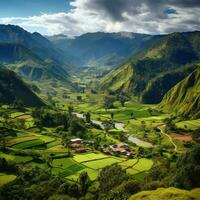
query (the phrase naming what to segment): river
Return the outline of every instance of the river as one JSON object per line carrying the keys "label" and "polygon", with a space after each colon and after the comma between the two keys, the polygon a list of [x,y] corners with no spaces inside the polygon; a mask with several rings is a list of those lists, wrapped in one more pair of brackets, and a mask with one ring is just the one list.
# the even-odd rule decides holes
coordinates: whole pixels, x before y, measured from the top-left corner
{"label": "river", "polygon": [[[128,135],[128,141],[129,141],[139,146],[146,147],[153,147],[153,145],[151,143],[144,141],[132,136],[133,135]],[[124,128],[125,124],[121,122],[115,122],[114,125],[115,123],[115,128],[119,130],[126,131]],[[91,120],[92,123],[96,125],[99,125],[103,130],[104,128],[104,126],[102,121],[96,120]],[[84,114],[75,112],[73,114],[80,118],[84,119],[85,118]]]}

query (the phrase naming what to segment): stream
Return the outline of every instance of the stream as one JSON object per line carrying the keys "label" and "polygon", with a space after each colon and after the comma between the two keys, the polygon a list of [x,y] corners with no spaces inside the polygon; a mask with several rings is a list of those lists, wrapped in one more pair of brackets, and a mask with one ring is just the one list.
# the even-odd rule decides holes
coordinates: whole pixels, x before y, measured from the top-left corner
{"label": "stream", "polygon": [[[128,141],[133,143],[139,146],[146,147],[152,147],[154,146],[150,143],[139,139],[140,138],[133,137],[133,136],[129,134],[128,137]],[[124,123],[118,122],[113,123],[115,124],[115,128],[119,130],[125,131],[124,127],[125,125]],[[104,129],[104,125],[103,125],[102,121],[96,120],[91,120],[91,121],[93,124],[98,125],[103,129]],[[75,115],[79,118],[85,119],[84,114],[75,112],[73,114]]]}

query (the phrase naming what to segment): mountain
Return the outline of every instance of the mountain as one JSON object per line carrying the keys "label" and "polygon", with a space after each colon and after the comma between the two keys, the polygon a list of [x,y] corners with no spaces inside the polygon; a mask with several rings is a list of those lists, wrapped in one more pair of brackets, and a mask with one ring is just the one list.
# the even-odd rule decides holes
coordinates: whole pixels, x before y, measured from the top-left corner
{"label": "mountain", "polygon": [[61,80],[65,80],[69,79],[69,75],[68,74],[64,69],[54,62],[45,62],[31,51],[21,44],[5,43],[0,43],[0,62],[3,63],[8,68],[18,73],[19,75],[28,80],[44,80],[48,79]]}
{"label": "mountain", "polygon": [[36,32],[31,34],[20,27],[19,26],[9,25],[0,25],[0,43],[9,43],[20,44],[22,45],[33,52],[39,57],[44,60],[51,60],[60,64],[66,63],[64,64],[70,64],[66,62],[68,62],[66,53],[63,52],[57,48],[47,39],[40,34]]}
{"label": "mountain", "polygon": [[33,107],[40,107],[45,105],[42,101],[37,95],[32,92],[28,85],[23,82],[20,78],[16,76],[16,74],[12,71],[2,68],[2,65],[0,68],[0,103],[11,104],[12,104],[16,101],[19,101],[23,103],[23,105]]}
{"label": "mountain", "polygon": [[166,93],[162,101],[159,106],[159,108],[173,112],[174,112],[185,117],[192,118],[200,118],[200,65],[198,68],[189,75],[183,80],[177,84],[171,89]]}
{"label": "mountain", "polygon": [[58,48],[71,55],[75,58],[78,58],[76,64],[78,64],[82,67],[97,67],[103,69],[109,69],[113,67],[120,66],[118,65],[126,60],[126,59],[135,54],[140,50],[146,45],[150,43],[151,41],[156,39],[158,37],[145,34],[138,34],[129,32],[111,33],[97,32],[95,33],[88,33],[72,38],[62,35],[48,37],[48,39],[54,43]]}
{"label": "mountain", "polygon": [[[171,78],[173,78],[173,73],[177,74],[177,70],[182,70],[188,64],[194,63],[200,59],[200,32],[196,32],[180,33],[174,33],[167,35],[163,35],[157,40],[148,45],[142,50],[134,56],[126,63],[115,70],[114,70],[109,73],[99,81],[98,87],[103,90],[109,89],[115,92],[119,92],[121,91],[138,96],[146,103],[156,103],[160,101],[165,93],[172,87],[181,79],[186,77],[189,74],[182,72],[181,75],[175,80],[171,81]],[[159,93],[158,98],[154,96],[154,99],[148,98],[155,95],[155,89]],[[145,97],[144,93],[148,91],[150,92]],[[158,88],[157,82],[159,82],[161,88]],[[167,87],[162,83],[168,83]]]}

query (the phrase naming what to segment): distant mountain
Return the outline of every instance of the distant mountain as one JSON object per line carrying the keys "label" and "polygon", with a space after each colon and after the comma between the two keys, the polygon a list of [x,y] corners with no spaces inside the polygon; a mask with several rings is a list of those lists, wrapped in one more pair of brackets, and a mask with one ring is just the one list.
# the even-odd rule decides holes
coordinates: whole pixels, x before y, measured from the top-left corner
{"label": "distant mountain", "polygon": [[23,103],[23,105],[33,107],[40,107],[45,105],[42,101],[37,95],[32,92],[28,85],[23,82],[20,78],[18,78],[14,72],[1,67],[0,68],[0,103],[11,104],[12,104],[16,101],[19,101]]}
{"label": "distant mountain", "polygon": [[166,93],[162,101],[159,106],[159,108],[173,112],[177,113],[179,115],[183,115],[184,117],[193,118],[200,118],[200,66],[199,64],[198,68],[189,75],[183,80],[177,84],[170,90]]}
{"label": "distant mountain", "polygon": [[5,43],[0,44],[0,62],[5,64],[3,65],[6,66],[28,80],[44,80],[48,79],[65,80],[69,79],[69,76],[67,72],[61,67],[57,64],[53,62],[45,62],[31,51],[21,44]]}
{"label": "distant mountain", "polygon": [[[168,35],[164,35],[144,48],[137,54],[131,58],[128,62],[117,69],[112,71],[100,80],[98,87],[103,90],[109,89],[115,92],[119,92],[122,91],[131,94],[139,96],[145,103],[158,103],[162,99],[163,95],[181,79],[187,76],[189,74],[180,71],[188,64],[196,62],[200,59],[200,32],[190,32],[188,33],[173,33]],[[177,80],[171,80],[171,78],[175,78],[172,73],[176,73],[180,68],[179,75],[181,76],[176,76]],[[148,93],[148,95],[144,95],[144,93]],[[160,87],[157,85],[160,84]]]}
{"label": "distant mountain", "polygon": [[74,38],[70,38],[64,35],[60,35],[48,37],[48,39],[54,43],[58,48],[71,55],[78,61],[75,63],[82,67],[92,67],[105,68],[110,69],[110,68],[119,66],[123,62],[143,48],[146,45],[157,38],[157,36],[153,36],[144,34],[139,34],[127,32],[115,33],[109,33],[97,32],[95,33],[89,33],[78,36]]}
{"label": "distant mountain", "polygon": [[45,60],[51,60],[58,63],[66,63],[70,61],[67,59],[67,55],[57,48],[47,39],[40,34],[36,32],[32,34],[26,31],[20,27],[19,26],[9,25],[0,25],[0,43],[9,43],[20,44],[22,45],[33,52],[42,59]]}

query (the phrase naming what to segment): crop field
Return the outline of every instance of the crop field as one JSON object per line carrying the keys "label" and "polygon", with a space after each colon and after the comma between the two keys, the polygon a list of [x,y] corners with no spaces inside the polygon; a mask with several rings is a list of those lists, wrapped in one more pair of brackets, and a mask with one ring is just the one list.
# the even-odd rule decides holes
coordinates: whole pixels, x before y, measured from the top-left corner
{"label": "crop field", "polygon": [[23,163],[30,162],[32,159],[32,157],[26,156],[18,156],[11,154],[6,154],[1,152],[0,154],[0,158],[5,158],[6,160],[15,161],[17,163]]}
{"label": "crop field", "polygon": [[112,164],[121,162],[121,160],[115,158],[109,157],[110,158],[100,159],[102,160],[97,160],[85,162],[83,164],[87,167],[92,169],[96,169],[97,170],[102,168],[108,165],[111,165]]}
{"label": "crop field", "polygon": [[73,158],[75,161],[80,163],[88,161],[100,159],[109,157],[105,155],[100,153],[88,153],[86,154],[78,154],[73,157]]}
{"label": "crop field", "polygon": [[[142,158],[138,161],[140,162],[136,162],[136,160],[134,164],[134,161],[134,159],[132,163],[131,162],[125,165],[132,164],[134,165],[129,166],[131,167],[129,168],[127,168],[127,173],[132,174],[130,175],[134,174],[138,174],[137,173],[150,170],[153,164],[153,161],[149,159],[143,158]],[[120,165],[124,166],[123,163],[120,163]]]}
{"label": "crop field", "polygon": [[2,186],[9,183],[13,181],[17,178],[15,175],[9,175],[11,174],[7,175],[9,174],[0,173],[0,186]]}
{"label": "crop field", "polygon": [[46,144],[45,143],[45,142],[39,139],[35,139],[35,140],[28,141],[17,144],[13,146],[13,148],[20,149],[26,149],[42,145]]}

